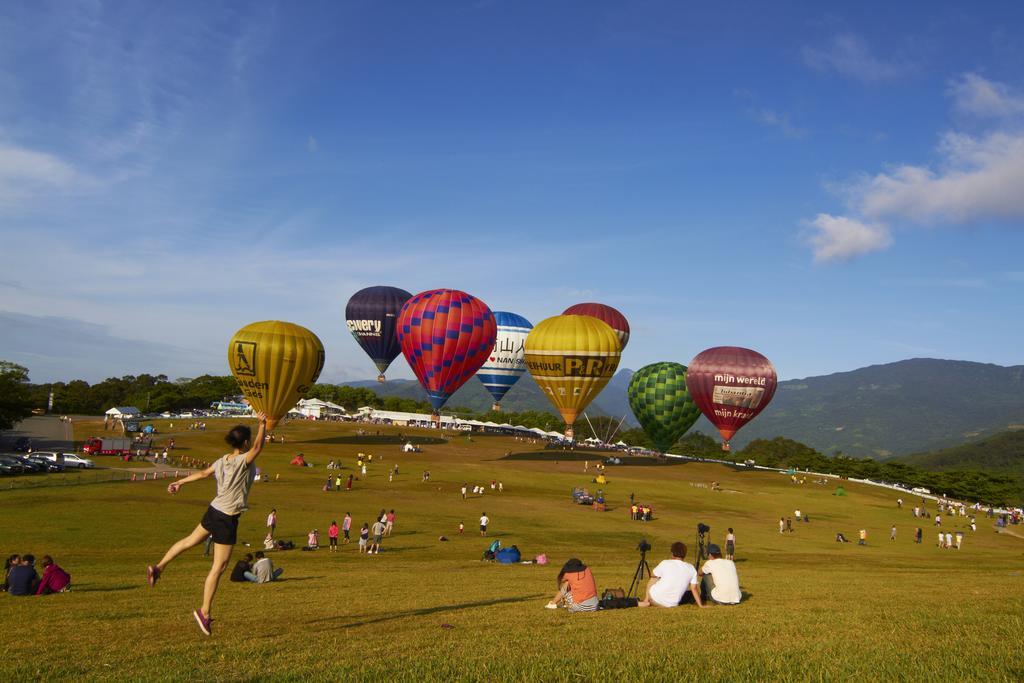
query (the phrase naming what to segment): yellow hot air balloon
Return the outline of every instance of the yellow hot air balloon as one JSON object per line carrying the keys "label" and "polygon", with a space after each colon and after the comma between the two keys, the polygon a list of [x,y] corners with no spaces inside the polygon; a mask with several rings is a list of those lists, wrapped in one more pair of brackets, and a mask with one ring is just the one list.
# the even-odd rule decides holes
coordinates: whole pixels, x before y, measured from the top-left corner
{"label": "yellow hot air balloon", "polygon": [[608,324],[593,317],[581,315],[559,315],[544,320],[530,332],[525,341],[525,360],[527,368],[536,382],[559,411],[566,423],[566,437],[573,438],[572,425],[577,417],[604,387],[616,372],[621,354],[621,345],[617,334]]}
{"label": "yellow hot air balloon", "polygon": [[308,329],[292,323],[279,321],[254,322],[238,330],[232,338],[228,350],[228,362],[242,392],[255,409],[266,414],[268,419],[268,429],[273,429],[277,423],[314,385],[324,365],[324,348],[318,337]]}

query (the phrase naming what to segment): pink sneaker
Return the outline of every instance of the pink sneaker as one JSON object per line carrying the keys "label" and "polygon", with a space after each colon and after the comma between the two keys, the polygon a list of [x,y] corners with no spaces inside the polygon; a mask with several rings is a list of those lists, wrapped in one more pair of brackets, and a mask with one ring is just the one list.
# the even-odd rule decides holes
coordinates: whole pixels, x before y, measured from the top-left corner
{"label": "pink sneaker", "polygon": [[161,573],[160,569],[156,566],[147,566],[147,577],[148,583],[151,588],[154,587],[159,578]]}
{"label": "pink sneaker", "polygon": [[195,609],[193,615],[203,633],[208,636],[212,635],[211,621],[213,620],[203,615],[201,609]]}

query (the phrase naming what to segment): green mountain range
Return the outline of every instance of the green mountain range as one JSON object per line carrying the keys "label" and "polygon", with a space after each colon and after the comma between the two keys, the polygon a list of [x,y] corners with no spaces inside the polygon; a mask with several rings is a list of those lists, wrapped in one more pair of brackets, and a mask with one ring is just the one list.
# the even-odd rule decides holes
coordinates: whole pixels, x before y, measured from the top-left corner
{"label": "green mountain range", "polygon": [[999,433],[990,437],[964,444],[927,453],[919,453],[898,458],[897,461],[931,471],[971,470],[1014,475],[1024,482],[1024,430]]}
{"label": "green mountain range", "polygon": [[[781,382],[772,403],[732,440],[737,449],[754,439],[782,436],[799,441],[831,456],[840,451],[845,455],[883,459],[950,447],[1008,430],[1024,429],[1024,366],[1007,367],[973,362],[930,359],[912,359],[845,372]],[[628,406],[626,391],[632,370],[621,370],[586,411],[591,415],[626,416],[625,427],[637,426]],[[525,374],[502,401],[505,411],[545,410],[555,412],[530,376]],[[491,397],[475,379],[463,387],[447,402],[450,407],[465,407],[477,413],[490,409]],[[382,396],[422,399],[426,396],[416,381],[390,380],[383,385],[373,381],[348,383],[372,389]],[[715,428],[702,417],[692,430],[715,435]]]}

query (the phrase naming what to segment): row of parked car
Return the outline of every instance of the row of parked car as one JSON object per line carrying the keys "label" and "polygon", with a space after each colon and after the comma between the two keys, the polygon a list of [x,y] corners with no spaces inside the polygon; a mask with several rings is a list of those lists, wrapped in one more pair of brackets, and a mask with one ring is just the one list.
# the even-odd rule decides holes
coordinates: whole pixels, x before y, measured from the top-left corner
{"label": "row of parked car", "polygon": [[0,454],[0,475],[4,476],[24,474],[55,472],[62,472],[68,469],[85,469],[94,467],[93,461],[74,454],[49,451],[36,451],[25,454]]}

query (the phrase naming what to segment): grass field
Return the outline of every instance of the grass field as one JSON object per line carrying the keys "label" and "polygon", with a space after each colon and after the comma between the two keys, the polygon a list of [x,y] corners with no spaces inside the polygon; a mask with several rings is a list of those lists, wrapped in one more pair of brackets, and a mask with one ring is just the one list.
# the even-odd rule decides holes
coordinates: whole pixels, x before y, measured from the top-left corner
{"label": "grass field", "polygon": [[[452,437],[447,443],[424,445],[421,454],[402,454],[397,443],[362,444],[353,425],[302,423],[279,428],[287,443],[269,445],[257,463],[278,481],[255,484],[239,538],[258,547],[270,507],[279,510],[278,536],[302,544],[309,529],[318,528],[325,544],[328,524],[350,510],[356,528],[383,508],[396,509],[396,529],[379,556],[359,555],[354,542],[337,553],[288,551],[271,555],[285,580],[260,586],[222,581],[214,611],[214,636],[202,636],[192,618],[209,564],[199,547],[174,561],[155,590],[145,584],[145,567],[197,524],[214,492],[213,481],[188,485],[174,498],[166,493],[166,481],[104,484],[0,491],[2,553],[49,553],[74,576],[72,593],[26,600],[0,595],[5,625],[0,671],[6,679],[199,680],[697,680],[797,680],[1020,681],[1024,676],[1019,636],[1024,628],[1024,540],[995,532],[983,516],[961,551],[938,550],[933,527],[926,525],[923,545],[911,542],[916,522],[908,507],[897,511],[894,492],[851,484],[845,497],[833,496],[835,486],[795,485],[782,475],[697,463],[607,467],[607,513],[572,504],[569,493],[575,484],[595,488],[580,459],[504,459],[505,454],[537,451],[540,446],[497,436]],[[675,539],[692,545],[698,521],[712,526],[712,541],[722,542],[726,526],[736,528],[738,570],[747,599],[737,607],[620,610],[578,615],[544,609],[561,563],[574,555],[591,566],[599,587],[628,587],[639,556],[634,547],[643,536],[653,542],[652,567]],[[526,558],[545,551],[553,564],[504,566],[478,561],[487,542],[476,534],[482,510],[492,518],[490,536],[519,546]],[[349,475],[359,451],[376,454],[367,476],[350,492],[321,492],[329,459],[341,459]],[[175,432],[179,452],[212,460],[225,450],[220,439],[229,423],[209,419],[207,432]],[[656,519],[648,524],[628,520],[629,493],[654,507]],[[462,482],[487,484],[500,479],[506,491],[460,500]],[[778,518],[799,508],[812,518],[790,535],[777,533]],[[837,530],[854,539],[862,526],[870,533],[867,547],[833,542]],[[286,465],[299,449],[316,467],[301,469]],[[424,431],[381,427],[381,434],[434,435]],[[76,439],[91,435],[96,425],[78,424]],[[386,471],[397,462],[401,474],[389,484]],[[715,480],[724,491],[695,486]],[[899,540],[887,540],[895,522]]]}

